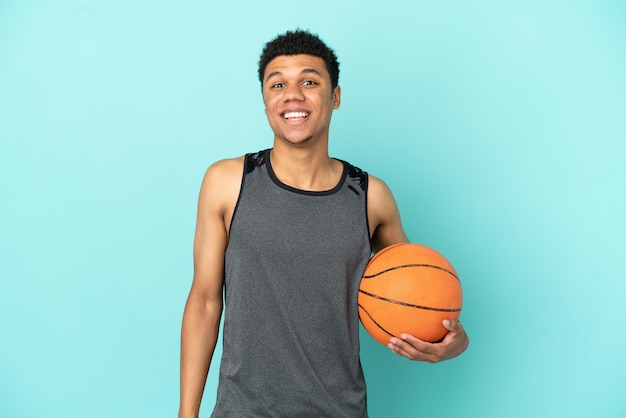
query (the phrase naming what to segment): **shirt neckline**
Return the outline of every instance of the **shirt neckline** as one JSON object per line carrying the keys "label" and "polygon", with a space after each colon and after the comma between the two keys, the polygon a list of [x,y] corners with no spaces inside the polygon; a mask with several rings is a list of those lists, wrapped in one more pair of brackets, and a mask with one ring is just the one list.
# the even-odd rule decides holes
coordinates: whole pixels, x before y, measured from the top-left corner
{"label": "shirt neckline", "polygon": [[321,191],[314,191],[299,189],[286,184],[280,181],[273,170],[270,159],[270,153],[271,149],[267,149],[265,152],[265,158],[268,174],[271,179],[276,185],[285,190],[296,193],[309,196],[328,196],[337,193],[344,185],[347,175],[347,167],[345,162],[340,160],[334,159],[342,163],[343,169],[342,174],[337,184],[332,189]]}

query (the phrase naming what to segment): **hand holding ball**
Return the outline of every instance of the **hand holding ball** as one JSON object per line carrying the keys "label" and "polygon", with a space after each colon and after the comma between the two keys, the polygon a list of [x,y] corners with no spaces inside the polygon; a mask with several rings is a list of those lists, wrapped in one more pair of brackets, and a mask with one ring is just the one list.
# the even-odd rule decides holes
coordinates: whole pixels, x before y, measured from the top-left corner
{"label": "hand holding ball", "polygon": [[358,298],[359,316],[364,327],[374,339],[386,346],[392,336],[399,337],[403,333],[408,333],[422,340],[430,342],[440,341],[448,331],[442,324],[443,319],[458,320],[462,305],[462,289],[457,273],[449,262],[438,252],[424,245],[409,243],[401,243],[384,248],[375,254],[366,267],[360,286]]}

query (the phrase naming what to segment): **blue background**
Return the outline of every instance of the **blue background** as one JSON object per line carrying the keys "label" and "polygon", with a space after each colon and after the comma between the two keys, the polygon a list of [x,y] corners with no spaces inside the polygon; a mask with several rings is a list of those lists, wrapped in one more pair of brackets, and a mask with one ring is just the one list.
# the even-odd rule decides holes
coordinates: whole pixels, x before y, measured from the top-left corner
{"label": "blue background", "polygon": [[[180,321],[192,274],[191,256],[197,195],[203,172],[211,162],[271,146],[272,135],[264,116],[256,65],[263,44],[279,33],[299,26],[317,33],[337,51],[341,63],[342,107],[333,117],[330,152],[384,179],[395,193],[410,240],[432,246],[447,256],[460,274],[465,294],[462,318],[471,337],[470,349],[460,358],[436,365],[408,362],[362,334],[362,359],[369,388],[371,417],[626,417],[626,340],[623,313],[626,275],[624,265],[626,146],[626,4],[622,1],[380,1],[253,2],[77,0],[2,0],[0,10],[0,417],[172,417],[177,411]],[[208,416],[214,400],[217,367],[211,369],[201,415]]]}

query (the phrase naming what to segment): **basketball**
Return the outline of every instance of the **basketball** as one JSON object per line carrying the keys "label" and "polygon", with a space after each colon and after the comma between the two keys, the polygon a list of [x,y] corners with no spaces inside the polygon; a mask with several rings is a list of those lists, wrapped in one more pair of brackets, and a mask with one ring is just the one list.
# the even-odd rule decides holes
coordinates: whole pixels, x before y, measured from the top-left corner
{"label": "basketball", "polygon": [[376,340],[386,346],[392,336],[399,337],[403,333],[410,334],[424,341],[433,342],[441,341],[448,331],[442,324],[443,319],[458,320],[462,305],[462,289],[458,276],[452,265],[439,253],[433,249],[423,245],[412,243],[401,243],[384,248],[375,254],[368,263],[361,281],[358,297],[359,318],[366,331]]}

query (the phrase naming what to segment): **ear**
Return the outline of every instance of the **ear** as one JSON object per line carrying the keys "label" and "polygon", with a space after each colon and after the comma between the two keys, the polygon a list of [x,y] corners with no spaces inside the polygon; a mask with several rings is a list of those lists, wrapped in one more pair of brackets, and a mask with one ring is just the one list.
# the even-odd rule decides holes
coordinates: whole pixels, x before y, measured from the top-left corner
{"label": "ear", "polygon": [[334,109],[338,109],[340,107],[341,99],[341,88],[338,84],[338,86],[336,86],[333,92],[333,107]]}

